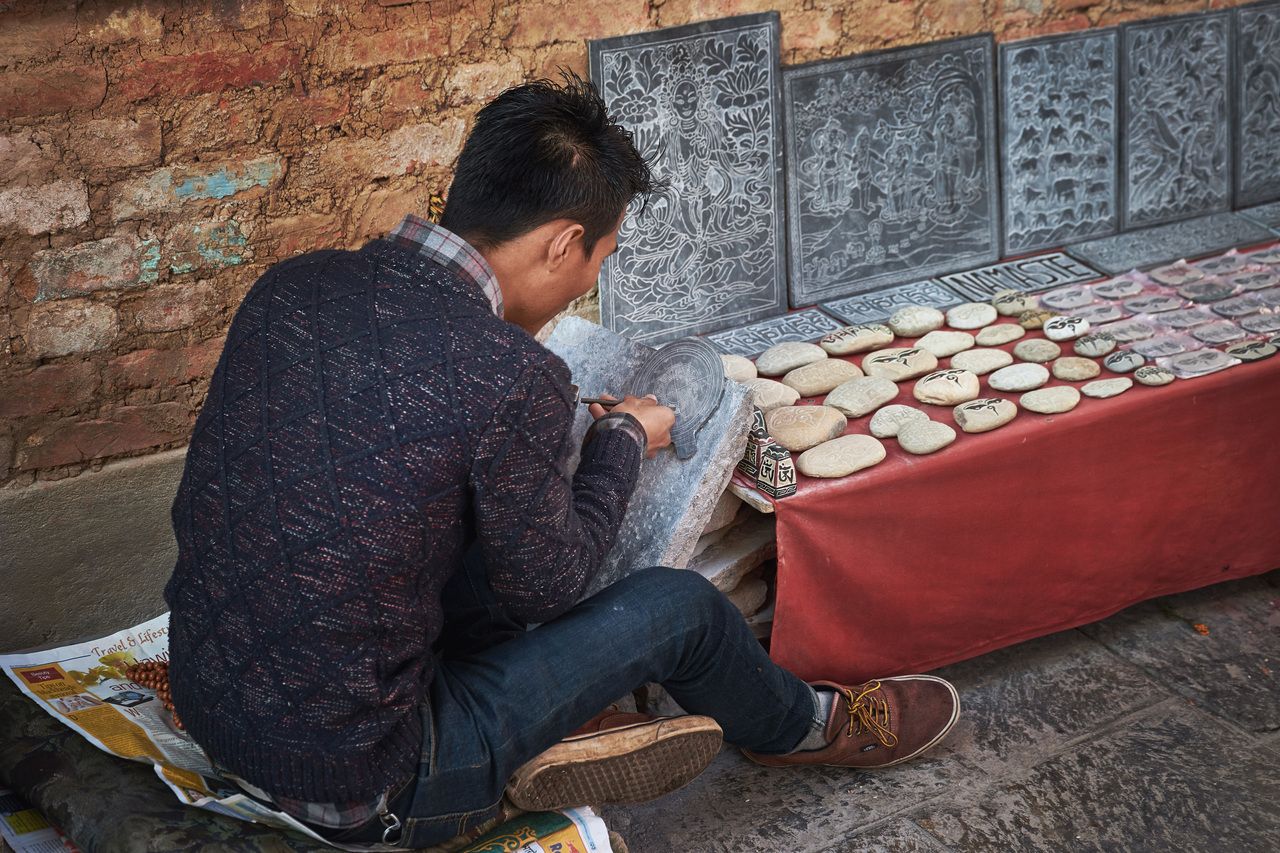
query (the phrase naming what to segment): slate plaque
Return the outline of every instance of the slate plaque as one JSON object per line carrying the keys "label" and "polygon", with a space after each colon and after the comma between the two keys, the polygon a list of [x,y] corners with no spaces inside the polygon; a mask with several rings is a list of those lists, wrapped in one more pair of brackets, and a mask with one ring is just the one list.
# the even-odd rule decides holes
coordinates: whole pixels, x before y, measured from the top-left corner
{"label": "slate plaque", "polygon": [[1280,2],[1236,9],[1237,66],[1236,70],[1237,124],[1235,139],[1236,190],[1235,205],[1239,207],[1280,199]]}
{"label": "slate plaque", "polygon": [[1265,226],[1274,230],[1280,230],[1280,201],[1245,209],[1238,212],[1252,221]]}
{"label": "slate plaque", "polygon": [[791,305],[801,305],[918,280],[958,267],[995,260],[999,255],[999,224],[996,173],[993,54],[990,35],[849,57],[786,69],[783,74],[787,151]]}
{"label": "slate plaque", "polygon": [[779,316],[740,328],[721,332],[708,336],[707,340],[723,353],[753,357],[775,344],[794,341],[813,342],[844,325],[816,309],[812,308]]}
{"label": "slate plaque", "polygon": [[1059,252],[1054,252],[1000,263],[939,277],[938,281],[972,301],[987,301],[999,290],[1012,289],[1028,292],[1037,292],[1056,287],[1091,281],[1102,277],[1102,273],[1071,257]]}
{"label": "slate plaque", "polygon": [[1116,110],[1119,76],[1116,29],[1090,31],[1000,45],[1002,209],[1005,253],[1009,255],[1058,246],[1086,238],[1115,233],[1118,227],[1117,188],[1118,115]]}
{"label": "slate plaque", "polygon": [[820,308],[850,324],[884,321],[900,308],[916,305],[923,305],[939,308],[946,308],[964,301],[956,292],[933,279],[905,285],[899,285],[823,303]]}
{"label": "slate plaque", "polygon": [[1123,273],[1135,268],[1149,267],[1183,258],[1190,258],[1235,247],[1263,243],[1275,238],[1265,227],[1232,213],[1219,213],[1195,219],[1089,241],[1067,247],[1071,255],[1109,274]]}
{"label": "slate plaque", "polygon": [[615,117],[633,133],[635,144],[658,176],[670,182],[670,189],[642,206],[638,201],[625,218],[619,234],[620,250],[603,264],[601,283],[601,312],[604,325],[649,345],[744,323],[785,311],[786,301],[778,14],[767,13],[590,42],[591,75]]}
{"label": "slate plaque", "polygon": [[[698,431],[696,450],[690,458],[681,462],[672,450],[661,450],[654,459],[642,462],[639,479],[613,546],[587,592],[593,593],[637,570],[658,565],[684,568],[691,558],[697,541],[744,450],[751,408],[744,385],[727,381],[718,404]],[[617,394],[628,387],[637,371],[654,350],[580,318],[568,316],[558,323],[545,345],[567,363],[575,383],[584,395]],[[573,428],[574,446],[578,446],[592,419],[586,406],[579,406]],[[570,468],[575,471],[579,460],[573,459]]]}
{"label": "slate plaque", "polygon": [[1126,112],[1121,161],[1121,227],[1125,230],[1164,223],[1229,209],[1232,200],[1231,77],[1232,28],[1229,12],[1195,14],[1123,26],[1122,78]]}

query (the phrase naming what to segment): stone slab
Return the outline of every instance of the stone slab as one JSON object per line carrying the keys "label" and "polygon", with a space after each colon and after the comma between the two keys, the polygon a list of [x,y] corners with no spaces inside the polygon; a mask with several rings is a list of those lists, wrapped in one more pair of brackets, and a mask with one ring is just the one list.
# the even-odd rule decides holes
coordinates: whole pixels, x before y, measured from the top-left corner
{"label": "stone slab", "polygon": [[706,336],[707,340],[723,353],[753,357],[776,344],[786,342],[815,342],[827,334],[843,327],[842,323],[819,310],[812,308],[785,314],[756,323]]}
{"label": "stone slab", "polygon": [[[1236,70],[1235,197],[1235,207],[1242,207],[1280,199],[1280,105],[1277,95],[1280,48],[1280,2],[1236,8]],[[1273,228],[1279,224],[1275,220],[1266,224]]]}
{"label": "stone slab", "polygon": [[1230,12],[1192,14],[1128,24],[1121,28],[1121,89],[1123,93],[1125,122],[1121,138],[1121,228],[1126,231],[1229,210],[1232,203],[1233,148],[1231,143],[1233,30]]}
{"label": "stone slab", "polygon": [[956,292],[934,280],[926,280],[903,285],[890,286],[866,293],[822,303],[820,307],[827,312],[852,324],[884,321],[898,310],[909,306],[922,305],[942,309],[958,304],[964,301]]}
{"label": "stone slab", "polygon": [[889,50],[791,67],[783,71],[790,250],[790,300],[798,306],[926,278],[959,267],[994,261],[1000,253],[996,160],[993,42],[990,34]]}
{"label": "stone slab", "polygon": [[1195,219],[1111,236],[1068,246],[1067,250],[1072,256],[1109,274],[1121,274],[1136,268],[1148,268],[1183,258],[1192,258],[1231,248],[1269,242],[1275,236],[1265,227],[1233,213],[1219,213]]}
{"label": "stone slab", "polygon": [[1119,64],[1117,30],[1103,28],[1000,45],[1002,211],[1005,255],[1015,255],[1115,233],[1119,222],[1117,185]]}
{"label": "stone slab", "polygon": [[1238,211],[1239,214],[1254,222],[1280,234],[1280,201],[1248,208]]}
{"label": "stone slab", "polygon": [[700,574],[723,592],[732,591],[745,576],[776,555],[776,543],[775,520],[772,516],[755,513],[745,515],[716,542],[688,562],[687,568]]}
{"label": "stone slab", "polygon": [[1101,273],[1078,260],[1060,252],[1053,252],[1012,261],[1008,261],[962,272],[940,276],[937,281],[972,301],[989,301],[995,293],[1007,289],[1031,293],[1102,278]]}
{"label": "stone slab", "polygon": [[[1117,655],[1139,667],[1173,691],[1246,730],[1258,733],[1280,731],[1280,636],[1276,602],[1280,600],[1280,576],[1273,575],[1240,580],[1140,604],[1093,625],[1082,627],[1082,631]],[[1198,623],[1210,632],[1205,636],[1194,630]]]}
{"label": "stone slab", "polygon": [[1110,732],[1091,735],[1025,774],[991,788],[967,792],[953,804],[921,809],[907,815],[946,845],[958,850],[1128,850],[1271,851],[1280,832],[1280,775],[1275,773],[1274,757],[1231,735],[1212,716],[1186,708],[1181,699],[1170,699]]}
{"label": "stone slab", "polygon": [[[743,324],[786,310],[785,218],[783,188],[778,13],[769,12],[589,42],[590,73],[612,113],[619,115],[657,177],[670,181],[670,189],[624,218],[619,235],[620,250],[603,264],[600,289],[603,325],[648,345]],[[751,204],[733,205],[724,200],[750,196]]]}
{"label": "stone slab", "polygon": [[773,502],[766,496],[757,490],[743,485],[735,481],[730,481],[728,490],[741,499],[743,503],[762,514],[772,514],[776,511]]}
{"label": "stone slab", "polygon": [[703,536],[728,527],[733,522],[743,506],[743,500],[727,489],[718,499],[703,530]]}
{"label": "stone slab", "polygon": [[[643,462],[640,477],[613,547],[587,593],[595,592],[638,569],[658,565],[682,568],[686,564],[743,451],[750,422],[746,387],[727,380],[721,402],[697,435],[697,450],[689,460],[679,461],[671,450],[661,451],[655,459]],[[583,395],[622,394],[635,370],[653,350],[578,317],[567,317],[560,322],[545,344],[566,362]],[[577,446],[592,420],[586,406],[579,406],[573,429],[574,442]]]}

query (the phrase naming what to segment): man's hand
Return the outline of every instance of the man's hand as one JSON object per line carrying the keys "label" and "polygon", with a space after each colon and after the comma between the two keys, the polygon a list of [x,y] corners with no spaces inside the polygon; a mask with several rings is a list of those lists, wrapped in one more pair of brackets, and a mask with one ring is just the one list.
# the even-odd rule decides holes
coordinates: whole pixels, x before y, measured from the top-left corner
{"label": "man's hand", "polygon": [[[645,432],[647,440],[646,458],[654,458],[659,450],[671,444],[670,431],[674,424],[675,412],[670,408],[659,404],[656,397],[650,394],[643,397],[628,396],[609,410],[598,404],[591,404],[588,411],[597,420],[610,412],[623,412],[631,415],[639,421]],[[603,399],[617,399],[609,395],[601,395]]]}

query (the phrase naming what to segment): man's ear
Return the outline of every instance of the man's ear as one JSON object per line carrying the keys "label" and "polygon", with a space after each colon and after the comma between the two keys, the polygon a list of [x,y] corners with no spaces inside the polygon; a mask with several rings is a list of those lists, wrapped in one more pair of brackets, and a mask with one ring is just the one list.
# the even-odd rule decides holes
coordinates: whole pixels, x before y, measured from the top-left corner
{"label": "man's ear", "polygon": [[554,232],[548,245],[547,254],[548,269],[552,271],[556,269],[575,252],[583,252],[582,241],[585,230],[580,223],[568,221],[565,225]]}

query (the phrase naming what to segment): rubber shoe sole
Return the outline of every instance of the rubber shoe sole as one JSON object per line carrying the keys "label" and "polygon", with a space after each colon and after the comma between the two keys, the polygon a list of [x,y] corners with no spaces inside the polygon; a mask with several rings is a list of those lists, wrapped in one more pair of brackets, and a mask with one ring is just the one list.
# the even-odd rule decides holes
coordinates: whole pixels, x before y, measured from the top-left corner
{"label": "rubber shoe sole", "polygon": [[563,740],[515,772],[506,791],[513,804],[527,811],[545,811],[587,805],[638,803],[652,800],[683,787],[699,775],[719,752],[724,737],[720,728],[710,717],[684,716],[654,720]]}

